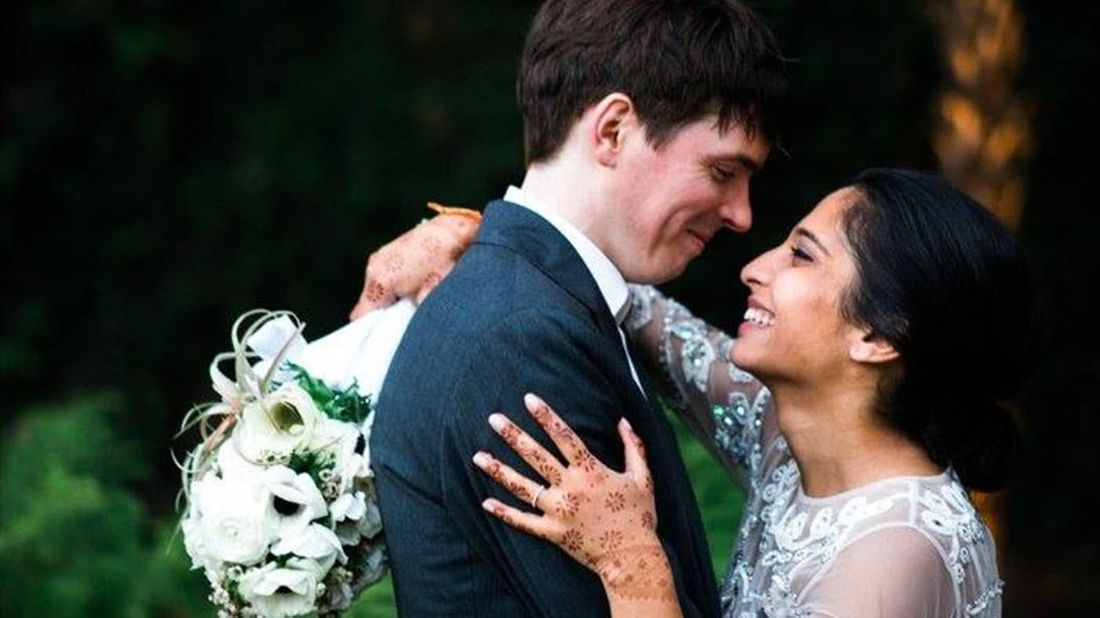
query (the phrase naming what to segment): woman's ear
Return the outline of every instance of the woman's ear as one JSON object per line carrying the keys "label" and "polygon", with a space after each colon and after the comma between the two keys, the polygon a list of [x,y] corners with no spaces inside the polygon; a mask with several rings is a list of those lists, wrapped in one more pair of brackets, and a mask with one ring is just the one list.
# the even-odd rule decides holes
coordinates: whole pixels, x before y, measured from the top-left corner
{"label": "woman's ear", "polygon": [[873,330],[864,328],[858,333],[849,344],[849,356],[851,360],[862,363],[875,364],[889,363],[897,359],[899,354],[894,345],[881,336],[875,334]]}

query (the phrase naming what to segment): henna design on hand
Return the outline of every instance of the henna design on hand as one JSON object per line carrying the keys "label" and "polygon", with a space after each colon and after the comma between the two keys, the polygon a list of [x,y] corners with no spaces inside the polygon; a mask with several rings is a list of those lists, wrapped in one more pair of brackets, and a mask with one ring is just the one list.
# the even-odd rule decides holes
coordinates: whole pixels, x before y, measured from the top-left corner
{"label": "henna design on hand", "polygon": [[386,288],[380,283],[376,281],[370,281],[367,286],[366,295],[367,300],[373,303],[379,303],[386,295]]}
{"label": "henna design on hand", "polygon": [[571,519],[575,518],[581,505],[580,499],[576,494],[570,493],[563,494],[557,511],[558,515],[564,519]]}
{"label": "henna design on hand", "polygon": [[[489,419],[504,440],[551,484],[553,498],[539,516],[514,508],[508,512],[518,523],[517,527],[552,541],[583,565],[600,575],[609,594],[628,600],[676,601],[668,560],[656,534],[657,522],[653,493],[653,480],[644,461],[641,442],[625,421],[619,424],[620,435],[627,440],[626,470],[621,473],[608,468],[589,452],[578,436],[546,404],[538,405],[527,399],[528,409],[555,443],[568,462],[565,466],[511,422],[495,415]],[[498,466],[486,465],[485,469],[495,480],[521,497],[533,489],[514,487],[516,474],[506,467],[508,474],[502,476]],[[535,485],[535,481],[520,477],[525,484]]]}
{"label": "henna design on hand", "polygon": [[583,550],[584,544],[584,535],[575,529],[568,529],[562,537],[559,543],[566,551],[574,555],[578,554]]}
{"label": "henna design on hand", "polygon": [[605,502],[605,507],[614,513],[622,511],[625,507],[625,499],[622,493],[618,491],[612,491],[607,496]]}
{"label": "henna design on hand", "polygon": [[577,459],[576,464],[578,466],[588,474],[595,473],[602,464],[589,452],[586,450],[580,454]]}
{"label": "henna design on hand", "polygon": [[623,543],[624,539],[624,535],[621,530],[614,529],[603,532],[599,540],[600,546],[604,553],[606,553],[618,549]]}

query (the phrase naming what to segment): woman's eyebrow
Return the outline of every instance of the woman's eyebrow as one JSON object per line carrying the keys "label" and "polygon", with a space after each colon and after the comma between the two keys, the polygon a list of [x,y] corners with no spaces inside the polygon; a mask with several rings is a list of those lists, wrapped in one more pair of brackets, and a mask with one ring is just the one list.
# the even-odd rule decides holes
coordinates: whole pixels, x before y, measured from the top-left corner
{"label": "woman's eyebrow", "polygon": [[802,227],[797,227],[794,232],[798,236],[804,237],[818,246],[827,256],[831,256],[831,254],[821,241],[817,237],[817,236],[810,231]]}

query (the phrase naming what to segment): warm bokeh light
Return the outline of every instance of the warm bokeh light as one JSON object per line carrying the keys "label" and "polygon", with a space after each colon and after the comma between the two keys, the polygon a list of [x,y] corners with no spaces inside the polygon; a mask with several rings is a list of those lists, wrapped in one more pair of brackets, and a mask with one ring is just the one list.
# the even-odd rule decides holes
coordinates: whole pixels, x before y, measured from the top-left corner
{"label": "warm bokeh light", "polygon": [[938,112],[940,120],[934,140],[934,146],[946,176],[992,210],[1012,230],[1018,227],[1024,203],[1024,170],[1031,145],[1031,134],[1025,98],[1015,89],[1024,56],[1023,22],[1013,0],[953,0],[936,6],[936,15],[949,74]]}

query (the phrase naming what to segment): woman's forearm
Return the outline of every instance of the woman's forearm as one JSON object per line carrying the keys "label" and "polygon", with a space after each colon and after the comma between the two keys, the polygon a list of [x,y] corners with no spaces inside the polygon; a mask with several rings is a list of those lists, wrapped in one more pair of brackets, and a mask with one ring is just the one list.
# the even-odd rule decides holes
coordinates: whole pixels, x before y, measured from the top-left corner
{"label": "woman's forearm", "polygon": [[670,564],[662,547],[658,544],[641,547],[631,547],[620,549],[602,563],[597,571],[605,588],[612,618],[631,618],[643,616],[657,618],[679,618],[683,616],[677,597]]}

